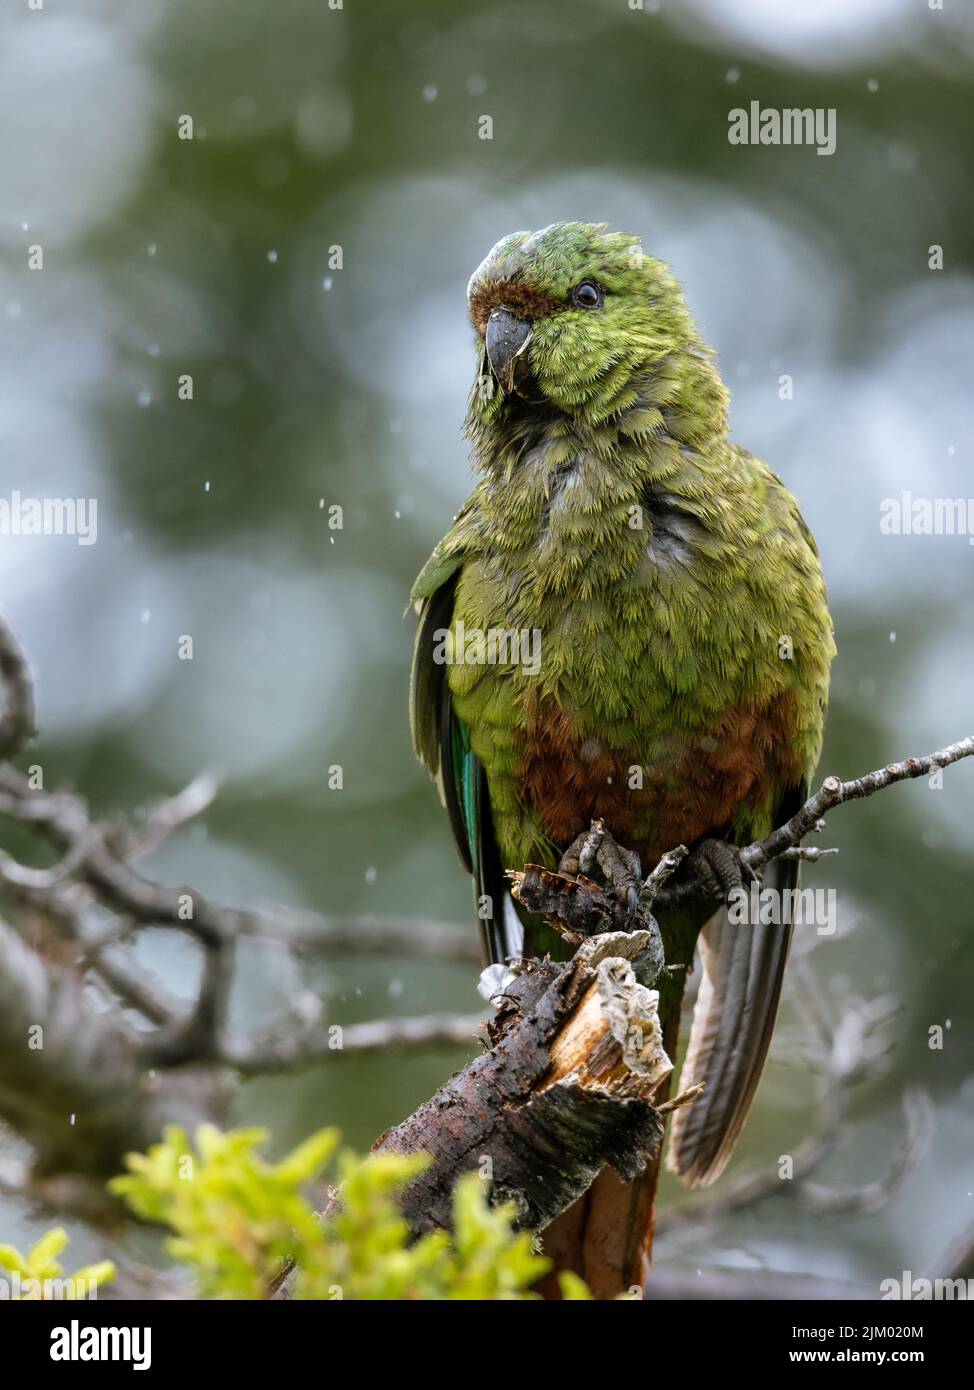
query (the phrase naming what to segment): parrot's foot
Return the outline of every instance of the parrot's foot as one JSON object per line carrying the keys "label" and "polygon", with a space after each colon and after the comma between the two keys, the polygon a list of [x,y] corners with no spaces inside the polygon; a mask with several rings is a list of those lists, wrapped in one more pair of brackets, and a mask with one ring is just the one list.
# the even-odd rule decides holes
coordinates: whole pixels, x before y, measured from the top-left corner
{"label": "parrot's foot", "polygon": [[743,887],[745,873],[749,880],[757,877],[754,871],[741,865],[738,848],[722,840],[708,838],[700,841],[691,851],[685,863],[684,870],[686,880],[698,882],[715,901],[726,901],[731,893]]}
{"label": "parrot's foot", "polygon": [[562,857],[557,873],[574,879],[579,876],[601,882],[631,914],[636,911],[642,880],[641,864],[638,855],[619,844],[600,820],[594,820],[590,829],[578,836]]}

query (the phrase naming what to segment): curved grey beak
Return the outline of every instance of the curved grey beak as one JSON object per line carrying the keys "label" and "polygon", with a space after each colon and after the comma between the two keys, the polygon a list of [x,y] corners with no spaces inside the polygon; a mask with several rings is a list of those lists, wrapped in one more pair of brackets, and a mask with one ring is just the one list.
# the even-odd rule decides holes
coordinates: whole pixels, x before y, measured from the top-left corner
{"label": "curved grey beak", "polygon": [[490,315],[485,332],[485,348],[489,364],[493,373],[506,393],[510,393],[514,388],[514,375],[518,360],[527,349],[531,337],[532,325],[530,321],[517,318],[505,308],[495,308]]}

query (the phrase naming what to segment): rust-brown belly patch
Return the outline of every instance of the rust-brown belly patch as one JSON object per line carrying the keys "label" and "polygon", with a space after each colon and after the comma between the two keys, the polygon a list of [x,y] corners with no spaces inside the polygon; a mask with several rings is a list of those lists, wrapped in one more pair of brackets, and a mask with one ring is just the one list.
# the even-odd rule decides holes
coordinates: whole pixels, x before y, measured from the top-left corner
{"label": "rust-brown belly patch", "polygon": [[[674,735],[664,754],[647,765],[644,750],[609,748],[597,738],[581,736],[567,712],[550,703],[540,705],[529,715],[519,770],[522,797],[537,812],[547,837],[562,851],[599,815],[618,839],[639,852],[645,868],[678,843],[691,844],[705,835],[724,835],[741,807],[764,806],[775,787],[799,783],[802,771],[791,751],[795,722],[795,700],[791,692],[782,692],[761,708],[731,707],[706,730]],[[642,785],[632,772],[639,767]]]}

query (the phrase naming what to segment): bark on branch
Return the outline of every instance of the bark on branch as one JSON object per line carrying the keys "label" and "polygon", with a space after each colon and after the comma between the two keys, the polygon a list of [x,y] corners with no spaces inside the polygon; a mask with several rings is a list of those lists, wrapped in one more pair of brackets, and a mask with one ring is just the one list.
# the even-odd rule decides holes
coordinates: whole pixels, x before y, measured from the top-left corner
{"label": "bark on branch", "polygon": [[449,1224],[453,1186],[462,1174],[476,1169],[492,1180],[495,1197],[516,1203],[521,1225],[540,1230],[585,1191],[607,1160],[627,1182],[637,1178],[655,1154],[663,1134],[662,1109],[653,1105],[654,1094],[673,1069],[664,1051],[657,1012],[659,995],[636,977],[643,963],[655,957],[650,931],[607,933],[587,939],[568,965],[546,961],[516,976],[507,988],[498,1015],[490,1026],[489,1049],[448,1081],[426,1104],[376,1142],[378,1151],[430,1153],[433,1163],[405,1194],[404,1211],[416,1231]]}

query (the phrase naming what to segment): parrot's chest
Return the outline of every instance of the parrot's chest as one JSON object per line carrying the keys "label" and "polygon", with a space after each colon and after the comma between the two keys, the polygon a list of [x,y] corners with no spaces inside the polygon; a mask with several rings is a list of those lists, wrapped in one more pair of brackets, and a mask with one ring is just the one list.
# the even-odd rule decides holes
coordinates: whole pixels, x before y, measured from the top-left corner
{"label": "parrot's chest", "polygon": [[[730,544],[719,544],[692,515],[629,496],[592,499],[577,471],[564,470],[553,481],[543,507],[499,531],[494,544],[466,568],[458,588],[454,616],[455,640],[467,663],[485,666],[484,679],[526,711],[541,702],[570,712],[582,731],[605,732],[607,722],[636,719],[659,727],[665,713],[678,717],[681,697],[719,680],[725,697],[745,696],[747,662],[758,636],[749,617],[745,587],[728,585]],[[477,680],[477,676],[460,679],[459,687]]]}
{"label": "parrot's chest", "polygon": [[633,512],[630,498],[594,513],[571,503],[576,482],[569,476],[532,527],[501,534],[497,547],[468,566],[458,587],[454,618],[455,645],[467,664],[453,667],[449,677],[457,711],[468,725],[497,800],[509,786],[519,804],[534,808],[548,840],[563,849],[597,815],[646,857],[728,826],[743,802],[765,803],[781,764],[774,748],[786,749],[792,706],[789,694],[769,682],[755,683],[757,631],[747,605],[747,589],[726,584],[732,560],[689,512],[660,506]]}

